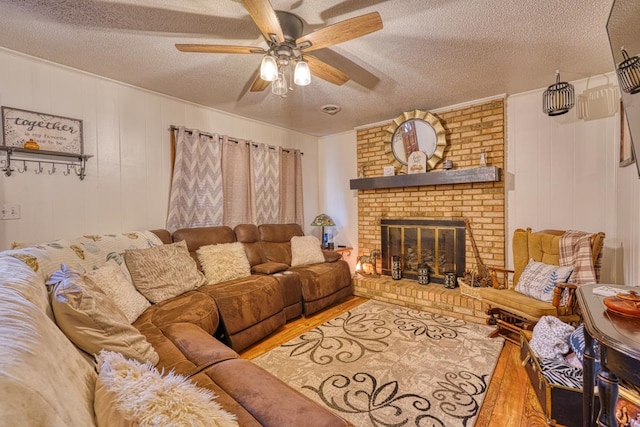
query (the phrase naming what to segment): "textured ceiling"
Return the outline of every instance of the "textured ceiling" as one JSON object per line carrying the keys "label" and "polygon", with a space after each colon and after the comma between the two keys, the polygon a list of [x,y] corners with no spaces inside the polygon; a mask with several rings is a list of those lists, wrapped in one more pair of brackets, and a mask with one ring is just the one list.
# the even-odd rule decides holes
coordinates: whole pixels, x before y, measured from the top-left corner
{"label": "textured ceiling", "polygon": [[[147,0],[133,1],[59,0],[0,0],[0,46],[196,103],[313,135],[326,135],[349,130],[357,126],[393,118],[404,111],[416,109],[429,110],[496,95],[517,93],[548,86],[555,81],[555,70],[560,69],[562,80],[575,80],[612,71],[614,67],[605,28],[612,0],[270,0],[274,9],[293,12],[303,19],[306,32],[368,12],[379,11],[385,27],[380,31],[314,53],[317,57],[347,73],[352,79],[343,86],[335,86],[315,77],[309,86],[297,88],[285,99],[272,95],[269,90],[259,93],[248,92],[261,59],[260,55],[183,53],[176,50],[174,43],[201,43],[243,45],[267,47],[258,30],[239,0]],[[333,117],[319,111],[324,104],[338,104],[343,110]]]}

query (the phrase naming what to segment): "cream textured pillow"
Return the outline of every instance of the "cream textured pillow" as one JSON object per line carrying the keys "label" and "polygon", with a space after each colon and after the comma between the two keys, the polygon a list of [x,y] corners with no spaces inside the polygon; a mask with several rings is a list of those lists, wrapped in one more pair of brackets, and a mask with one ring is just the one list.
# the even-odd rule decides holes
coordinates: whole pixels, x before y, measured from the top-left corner
{"label": "cream textured pillow", "polygon": [[326,261],[321,249],[320,241],[314,236],[295,236],[291,238],[291,245],[292,257],[291,266],[293,267],[303,265],[322,263]]}
{"label": "cream textured pillow", "polygon": [[206,278],[209,284],[213,284],[235,279],[249,276],[251,273],[251,268],[243,245],[239,242],[231,243],[209,245],[200,247],[196,252]]}
{"label": "cream textured pillow", "polygon": [[89,354],[97,354],[103,349],[119,352],[127,356],[144,362],[149,361],[155,365],[159,361],[159,357],[152,346],[136,328],[130,325],[126,317],[113,301],[98,288],[84,280],[80,274],[71,270],[64,263],[60,270],[53,273],[47,284],[53,286],[51,292],[51,303],[56,323],[69,339],[77,346]]}
{"label": "cream textured pillow", "polygon": [[97,357],[97,368],[99,372],[96,388],[94,406],[98,426],[115,426],[166,427],[171,426],[234,427],[238,426],[235,416],[224,410],[215,400],[215,395],[211,391],[198,387],[187,379],[172,372],[163,377],[153,366],[126,359],[120,354],[112,352],[101,352]]}
{"label": "cream textured pillow", "polygon": [[161,245],[143,249],[125,250],[124,257],[135,287],[141,293],[152,303],[158,303],[200,287],[204,282],[205,278],[199,270],[195,261],[190,255],[187,248],[186,242],[182,241],[177,243]]}
{"label": "cream textured pillow", "polygon": [[126,277],[121,267],[113,260],[109,260],[106,264],[95,270],[90,271],[85,274],[85,280],[102,290],[116,305],[125,315],[129,323],[133,323],[150,305],[149,301],[141,294],[137,291],[133,285]]}

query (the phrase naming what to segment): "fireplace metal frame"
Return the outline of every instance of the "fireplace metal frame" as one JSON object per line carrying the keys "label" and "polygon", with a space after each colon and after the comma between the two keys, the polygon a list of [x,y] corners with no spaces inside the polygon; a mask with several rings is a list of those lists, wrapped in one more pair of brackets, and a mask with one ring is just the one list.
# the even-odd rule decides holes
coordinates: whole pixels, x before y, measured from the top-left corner
{"label": "fireplace metal frame", "polygon": [[[431,281],[437,283],[444,283],[444,276],[446,272],[454,271],[459,278],[463,275],[466,267],[466,250],[465,245],[466,231],[464,219],[440,219],[410,218],[381,218],[381,238],[382,256],[381,265],[382,274],[391,276],[392,255],[400,255],[403,263],[403,277],[417,280],[417,267],[415,270],[405,269],[406,249],[405,242],[405,229],[416,229],[417,248],[418,266],[422,260],[422,241],[421,236],[422,230],[434,230],[434,253],[435,265],[430,265],[432,269],[431,276]],[[452,268],[441,270],[438,259],[440,230],[446,230],[453,231],[454,256]],[[394,229],[401,229],[402,253],[398,254],[391,253],[390,246],[390,232]]]}

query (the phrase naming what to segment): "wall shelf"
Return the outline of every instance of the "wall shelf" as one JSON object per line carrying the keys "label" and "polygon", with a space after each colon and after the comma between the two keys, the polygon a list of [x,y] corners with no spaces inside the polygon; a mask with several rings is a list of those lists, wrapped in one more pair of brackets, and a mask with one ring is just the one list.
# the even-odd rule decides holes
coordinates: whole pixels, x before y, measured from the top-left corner
{"label": "wall shelf", "polygon": [[[36,174],[40,174],[44,172],[43,165],[50,165],[47,171],[49,175],[56,173],[56,165],[61,165],[66,167],[62,170],[63,175],[68,175],[73,171],[82,181],[86,175],[86,160],[94,156],[88,155],[41,150],[36,150],[14,147],[0,146],[0,151],[6,151],[6,159],[0,161],[0,170],[7,176],[11,176],[13,172],[25,173],[28,169],[27,163],[38,164],[34,170]],[[12,162],[17,163],[22,161],[22,169],[12,167]]]}
{"label": "wall shelf", "polygon": [[501,169],[496,166],[481,167],[453,170],[431,171],[426,173],[389,176],[384,176],[354,179],[350,180],[350,189],[355,190],[422,186],[488,182],[499,182],[501,179]]}

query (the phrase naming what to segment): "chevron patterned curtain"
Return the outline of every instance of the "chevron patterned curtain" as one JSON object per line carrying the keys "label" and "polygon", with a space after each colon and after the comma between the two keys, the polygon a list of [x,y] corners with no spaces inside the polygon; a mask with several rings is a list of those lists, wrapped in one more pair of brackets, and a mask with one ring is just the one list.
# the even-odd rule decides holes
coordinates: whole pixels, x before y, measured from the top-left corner
{"label": "chevron patterned curtain", "polygon": [[252,144],[251,149],[252,169],[254,177],[253,181],[255,188],[255,212],[256,224],[274,224],[280,222],[279,212],[280,204],[279,182],[280,170],[280,162],[279,160],[281,148],[275,149],[262,144]]}
{"label": "chevron patterned curtain", "polygon": [[264,224],[269,223],[296,223],[303,226],[302,169],[302,153],[296,149],[285,149],[214,134],[207,134],[180,126],[174,139],[175,158],[166,229],[172,232],[180,228],[225,225],[232,227],[242,223]]}
{"label": "chevron patterned curtain", "polygon": [[184,127],[179,127],[175,146],[175,158],[167,224],[166,228],[171,232],[181,228],[223,225],[223,195],[221,162],[222,146],[219,142],[218,136],[201,135],[199,131],[195,130],[187,132]]}

